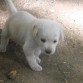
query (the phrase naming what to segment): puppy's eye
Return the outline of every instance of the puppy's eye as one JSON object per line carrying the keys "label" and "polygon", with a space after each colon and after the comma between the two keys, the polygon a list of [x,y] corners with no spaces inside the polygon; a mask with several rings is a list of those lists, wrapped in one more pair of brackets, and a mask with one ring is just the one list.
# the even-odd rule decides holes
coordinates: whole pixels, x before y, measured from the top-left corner
{"label": "puppy's eye", "polygon": [[52,42],[56,43],[58,41],[55,40]]}
{"label": "puppy's eye", "polygon": [[42,38],[41,40],[44,44],[46,41],[46,40]]}

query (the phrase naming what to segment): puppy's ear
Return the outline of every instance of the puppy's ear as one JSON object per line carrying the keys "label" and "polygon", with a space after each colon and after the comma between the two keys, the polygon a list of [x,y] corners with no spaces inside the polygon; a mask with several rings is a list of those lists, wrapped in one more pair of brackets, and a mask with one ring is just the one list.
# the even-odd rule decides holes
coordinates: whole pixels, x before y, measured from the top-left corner
{"label": "puppy's ear", "polygon": [[32,33],[33,37],[37,37],[36,36],[38,32],[38,28],[37,25],[34,25],[33,28]]}
{"label": "puppy's ear", "polygon": [[64,27],[60,27],[60,41],[63,41],[64,39]]}

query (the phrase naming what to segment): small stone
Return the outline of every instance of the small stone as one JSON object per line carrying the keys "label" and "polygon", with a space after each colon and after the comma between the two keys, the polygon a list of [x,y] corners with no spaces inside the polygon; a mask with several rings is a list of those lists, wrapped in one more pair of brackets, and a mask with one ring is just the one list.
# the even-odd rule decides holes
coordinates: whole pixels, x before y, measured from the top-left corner
{"label": "small stone", "polygon": [[64,79],[65,83],[68,83],[67,79]]}
{"label": "small stone", "polygon": [[3,83],[4,81],[5,80],[0,80],[0,83]]}
{"label": "small stone", "polygon": [[64,64],[68,62],[63,62]]}
{"label": "small stone", "polygon": [[17,71],[15,70],[11,70],[13,71],[10,71],[8,75],[9,79],[15,80],[16,78]]}
{"label": "small stone", "polygon": [[68,74],[71,72],[64,72],[62,73]]}

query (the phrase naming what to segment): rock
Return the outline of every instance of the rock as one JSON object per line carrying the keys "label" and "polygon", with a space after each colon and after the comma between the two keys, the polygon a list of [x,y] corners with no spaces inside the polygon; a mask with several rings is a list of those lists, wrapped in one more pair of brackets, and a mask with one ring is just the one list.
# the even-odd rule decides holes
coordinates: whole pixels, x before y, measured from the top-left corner
{"label": "rock", "polygon": [[13,80],[17,79],[16,78],[17,71],[15,70],[11,70],[8,75],[8,78]]}
{"label": "rock", "polygon": [[3,83],[4,81],[5,80],[0,80],[0,83]]}

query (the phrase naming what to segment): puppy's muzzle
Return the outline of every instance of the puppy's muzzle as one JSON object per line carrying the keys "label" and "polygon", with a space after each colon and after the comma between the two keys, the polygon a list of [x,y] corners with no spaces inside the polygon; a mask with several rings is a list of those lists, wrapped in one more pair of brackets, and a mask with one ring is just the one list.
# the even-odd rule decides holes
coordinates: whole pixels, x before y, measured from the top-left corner
{"label": "puppy's muzzle", "polygon": [[50,49],[46,49],[45,52],[47,54],[51,54],[52,51]]}

